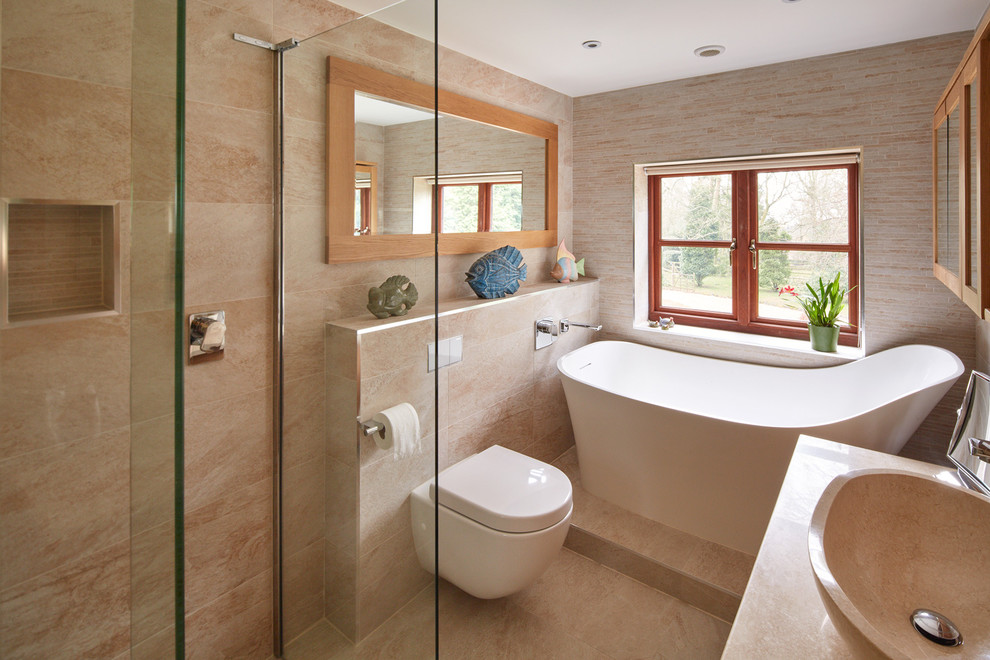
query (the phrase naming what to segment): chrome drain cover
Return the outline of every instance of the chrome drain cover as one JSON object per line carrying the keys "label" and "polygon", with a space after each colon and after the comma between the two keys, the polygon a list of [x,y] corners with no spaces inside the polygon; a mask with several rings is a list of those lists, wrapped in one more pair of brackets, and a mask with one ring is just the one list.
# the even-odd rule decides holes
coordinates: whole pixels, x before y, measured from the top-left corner
{"label": "chrome drain cover", "polygon": [[963,641],[962,636],[957,627],[945,616],[932,610],[918,609],[911,614],[911,620],[914,627],[925,638],[940,645],[951,647],[961,645]]}

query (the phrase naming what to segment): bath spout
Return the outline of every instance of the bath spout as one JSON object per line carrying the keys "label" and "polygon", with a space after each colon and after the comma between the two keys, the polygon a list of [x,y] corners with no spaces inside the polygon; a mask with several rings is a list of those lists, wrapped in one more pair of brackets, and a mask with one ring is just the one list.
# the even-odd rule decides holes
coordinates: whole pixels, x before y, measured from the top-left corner
{"label": "bath spout", "polygon": [[572,322],[567,319],[561,319],[560,324],[560,332],[567,332],[571,326],[581,327],[590,329],[596,333],[602,329],[602,325],[593,325],[576,322]]}

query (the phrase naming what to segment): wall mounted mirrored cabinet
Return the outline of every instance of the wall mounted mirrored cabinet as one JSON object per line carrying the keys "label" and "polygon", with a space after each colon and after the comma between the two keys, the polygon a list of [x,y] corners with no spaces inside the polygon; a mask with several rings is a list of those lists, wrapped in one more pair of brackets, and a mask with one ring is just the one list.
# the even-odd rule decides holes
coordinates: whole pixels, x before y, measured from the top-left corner
{"label": "wall mounted mirrored cabinet", "polygon": [[[327,263],[334,263],[432,256],[435,231],[440,254],[482,253],[508,244],[521,248],[554,246],[557,241],[557,173],[558,127],[553,123],[440,89],[436,98],[438,113],[434,114],[434,87],[329,56],[327,95]],[[434,137],[439,148],[434,162]]]}
{"label": "wall mounted mirrored cabinet", "polygon": [[978,315],[984,317],[990,304],[990,193],[987,187],[990,182],[990,134],[987,127],[990,116],[990,102],[986,77],[989,69],[986,61],[990,54],[987,41],[988,28],[985,22],[976,30],[976,35],[940,100],[933,117],[933,194],[934,274]]}

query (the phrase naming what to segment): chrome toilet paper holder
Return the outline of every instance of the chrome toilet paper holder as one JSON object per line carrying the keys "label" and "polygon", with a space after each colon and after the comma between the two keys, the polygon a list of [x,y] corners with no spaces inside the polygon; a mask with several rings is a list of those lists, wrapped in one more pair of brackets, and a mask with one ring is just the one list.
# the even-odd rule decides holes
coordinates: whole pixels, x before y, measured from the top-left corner
{"label": "chrome toilet paper holder", "polygon": [[359,422],[363,433],[365,437],[370,437],[377,433],[383,436],[385,429],[384,425],[371,420],[363,422]]}

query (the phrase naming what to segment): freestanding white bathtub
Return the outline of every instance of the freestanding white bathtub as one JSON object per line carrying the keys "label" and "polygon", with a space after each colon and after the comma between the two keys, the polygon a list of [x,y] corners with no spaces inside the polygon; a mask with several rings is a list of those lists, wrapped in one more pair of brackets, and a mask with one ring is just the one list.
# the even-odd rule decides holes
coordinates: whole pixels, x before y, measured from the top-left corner
{"label": "freestanding white bathtub", "polygon": [[896,455],[964,369],[955,354],[933,346],[913,345],[895,348],[840,366],[810,369],[777,368],[694,356],[626,342],[598,341],[573,351],[558,360],[575,436],[582,483],[586,491],[631,511],[702,538],[756,555],[799,434],[807,434]]}

